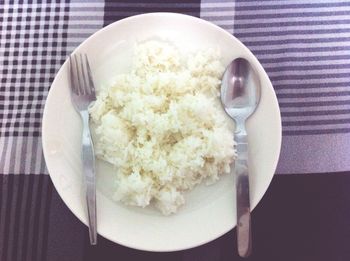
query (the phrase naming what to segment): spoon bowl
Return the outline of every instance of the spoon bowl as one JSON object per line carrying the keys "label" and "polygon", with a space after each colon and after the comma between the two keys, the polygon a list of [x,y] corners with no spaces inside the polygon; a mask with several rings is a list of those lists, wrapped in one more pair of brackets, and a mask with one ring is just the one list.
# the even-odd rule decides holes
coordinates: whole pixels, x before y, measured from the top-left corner
{"label": "spoon bowl", "polygon": [[260,82],[256,72],[255,71],[247,60],[243,58],[237,58],[231,62],[228,66],[225,71],[222,79],[221,90],[221,101],[225,111],[230,117],[236,121],[240,120],[244,120],[248,118],[256,109],[260,99]]}

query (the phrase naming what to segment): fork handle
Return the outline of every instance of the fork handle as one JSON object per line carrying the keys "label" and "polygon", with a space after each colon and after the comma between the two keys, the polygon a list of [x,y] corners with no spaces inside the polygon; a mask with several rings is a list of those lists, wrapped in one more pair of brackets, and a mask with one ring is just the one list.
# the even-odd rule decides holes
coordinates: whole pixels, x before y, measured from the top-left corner
{"label": "fork handle", "polygon": [[86,196],[88,217],[89,227],[89,231],[90,241],[91,245],[97,245],[97,228],[96,205],[96,190],[95,167],[95,159],[93,147],[93,144],[89,127],[89,114],[87,110],[80,112],[83,122],[82,147],[82,151],[83,173],[85,182],[86,190]]}
{"label": "fork handle", "polygon": [[246,133],[235,133],[235,139],[237,143],[236,147],[237,151],[237,158],[235,162],[235,173],[237,213],[237,240],[238,252],[241,257],[248,257],[251,253],[252,246],[251,231],[250,199],[249,194],[249,182],[248,159],[248,142]]}

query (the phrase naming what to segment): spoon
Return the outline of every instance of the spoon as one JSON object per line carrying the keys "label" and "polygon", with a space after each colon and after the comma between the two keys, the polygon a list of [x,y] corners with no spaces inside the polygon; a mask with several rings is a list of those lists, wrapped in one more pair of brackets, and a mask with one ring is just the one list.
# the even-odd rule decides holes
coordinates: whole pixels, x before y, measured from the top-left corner
{"label": "spoon", "polygon": [[243,58],[237,58],[229,64],[224,73],[221,86],[221,101],[225,111],[235,122],[236,126],[234,137],[236,143],[237,157],[235,161],[235,176],[236,192],[237,214],[237,236],[238,252],[241,257],[248,257],[251,253],[252,248],[251,229],[249,186],[248,155],[248,144],[247,133],[245,125],[246,121],[254,112],[260,100],[260,81],[255,71],[247,60]]}

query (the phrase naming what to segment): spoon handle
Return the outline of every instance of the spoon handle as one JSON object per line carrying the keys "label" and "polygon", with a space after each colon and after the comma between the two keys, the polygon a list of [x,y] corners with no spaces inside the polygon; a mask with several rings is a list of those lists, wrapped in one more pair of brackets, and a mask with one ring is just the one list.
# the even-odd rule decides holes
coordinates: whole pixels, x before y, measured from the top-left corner
{"label": "spoon handle", "polygon": [[235,162],[235,174],[237,209],[237,236],[238,252],[241,257],[248,257],[251,253],[252,246],[251,231],[250,201],[249,192],[249,183],[248,160],[248,144],[247,135],[245,134],[236,133],[235,136],[237,154],[237,158]]}

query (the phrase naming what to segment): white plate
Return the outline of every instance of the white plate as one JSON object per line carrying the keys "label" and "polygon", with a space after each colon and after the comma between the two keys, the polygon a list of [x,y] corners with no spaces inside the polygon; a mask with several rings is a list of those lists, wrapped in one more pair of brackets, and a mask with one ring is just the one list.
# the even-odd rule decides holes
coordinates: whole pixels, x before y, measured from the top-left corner
{"label": "white plate", "polygon": [[[126,72],[130,66],[133,43],[150,39],[162,39],[173,43],[183,48],[192,49],[203,47],[219,47],[222,53],[224,66],[239,55],[250,61],[259,73],[262,85],[261,101],[257,111],[248,122],[251,183],[251,202],[253,209],[261,199],[267,189],[274,174],[279,155],[281,143],[281,125],[280,112],[274,91],[266,73],[258,61],[248,49],[234,37],[219,27],[200,19],[184,15],[168,13],[155,13],[135,16],[116,22],[102,29],[86,40],[75,51],[88,53],[97,88],[117,73]],[[108,239],[131,248],[153,251],[172,251],[186,249],[200,245],[217,238],[230,230],[236,225],[234,184],[232,176],[226,175],[217,183],[211,186],[199,186],[186,195],[186,205],[175,215],[163,216],[153,209],[143,209],[128,207],[111,200],[110,166],[99,161],[97,173],[97,201],[98,233]],[[82,124],[70,101],[67,61],[65,62],[56,77],[51,87],[44,110],[42,139],[46,163],[53,183],[64,202],[69,208],[83,223],[87,224],[87,219],[82,178],[82,167],[80,157]]]}

